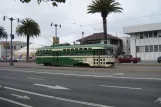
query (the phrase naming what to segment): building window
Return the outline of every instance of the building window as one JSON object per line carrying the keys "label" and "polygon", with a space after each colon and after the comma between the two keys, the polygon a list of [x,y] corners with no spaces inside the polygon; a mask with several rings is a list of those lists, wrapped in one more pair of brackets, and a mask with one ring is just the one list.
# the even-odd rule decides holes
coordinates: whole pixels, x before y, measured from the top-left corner
{"label": "building window", "polygon": [[158,35],[157,32],[154,32],[154,38],[157,38]]}
{"label": "building window", "polygon": [[159,45],[159,52],[161,52],[161,45]]}
{"label": "building window", "polygon": [[145,38],[148,38],[148,32],[145,32]]}
{"label": "building window", "polygon": [[143,33],[140,33],[140,39],[143,39]]}
{"label": "building window", "polygon": [[127,39],[127,43],[128,45],[128,41]]}
{"label": "building window", "polygon": [[154,45],[154,52],[158,52],[158,45]]}
{"label": "building window", "polygon": [[150,47],[150,52],[153,52],[153,45],[148,46]]}
{"label": "building window", "polygon": [[16,49],[16,46],[14,46],[14,49]]}
{"label": "building window", "polygon": [[107,44],[107,41],[104,41],[104,44]]}
{"label": "building window", "polygon": [[141,52],[144,52],[145,48],[144,50],[144,46],[140,46],[139,49],[140,47],[139,51]]}
{"label": "building window", "polygon": [[152,32],[149,32],[149,38],[153,38]]}
{"label": "building window", "polygon": [[136,52],[139,53],[140,52],[139,47],[140,46],[136,46]]}
{"label": "building window", "polygon": [[149,46],[145,46],[145,52],[149,52]]}

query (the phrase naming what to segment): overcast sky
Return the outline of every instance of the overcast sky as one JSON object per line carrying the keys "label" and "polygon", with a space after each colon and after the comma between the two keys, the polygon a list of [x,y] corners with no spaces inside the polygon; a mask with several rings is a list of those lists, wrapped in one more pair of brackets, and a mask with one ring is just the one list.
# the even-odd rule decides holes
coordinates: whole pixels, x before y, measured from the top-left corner
{"label": "overcast sky", "polygon": [[[58,28],[58,37],[60,37],[60,43],[68,42],[71,43],[76,40],[81,38],[81,32],[84,32],[86,37],[87,36],[91,34],[99,32],[103,32],[102,25],[102,19],[100,14],[87,14],[87,7],[91,2],[91,0],[66,0],[66,4],[59,4],[59,7],[52,7],[51,3],[42,3],[41,5],[37,5],[36,0],[28,4],[24,3],[25,4],[18,2],[21,0],[0,0],[0,26],[4,26],[8,33],[10,34],[10,22],[9,20],[3,21],[3,16],[5,15],[9,17],[19,18],[22,19],[27,17],[33,19],[40,24],[41,32],[42,35],[38,38],[32,38],[30,42],[34,42],[38,44],[49,45],[51,45],[53,35],[54,37],[55,35],[55,28],[50,26],[51,21],[52,23],[61,24],[63,28]],[[123,9],[123,13],[120,13],[112,14],[107,17],[108,25],[108,32],[109,34],[113,34],[115,36],[117,31],[117,33],[119,37],[123,36],[127,36],[123,33],[123,27],[142,24],[155,23],[161,22],[161,11],[160,13],[161,8],[160,3],[161,5],[161,0],[115,0],[118,1],[122,5]],[[13,27],[13,32],[15,35],[15,41],[17,40],[22,41],[26,41],[26,38],[22,37],[18,37],[15,33],[15,29],[18,24],[15,20]]]}

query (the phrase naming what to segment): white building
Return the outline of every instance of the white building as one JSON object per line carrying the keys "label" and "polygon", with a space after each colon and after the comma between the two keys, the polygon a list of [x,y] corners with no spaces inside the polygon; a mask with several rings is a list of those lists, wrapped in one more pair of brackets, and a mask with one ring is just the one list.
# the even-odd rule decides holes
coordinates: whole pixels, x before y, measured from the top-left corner
{"label": "white building", "polygon": [[129,34],[130,36],[130,40],[131,54],[136,57],[141,57],[142,60],[157,60],[158,57],[161,56],[161,23],[157,23],[155,24],[150,24],[134,26],[128,27],[124,27],[124,29],[123,29],[125,34]]}
{"label": "white building", "polygon": [[[6,57],[6,51],[7,53],[7,57],[11,56],[10,55],[10,40],[9,42],[8,40],[6,45],[6,41],[0,41],[0,59],[5,59]],[[12,46],[13,50],[14,51],[15,51],[19,50],[24,47],[26,46],[26,42],[17,41],[13,41],[13,48]]]}
{"label": "white building", "polygon": [[[24,47],[19,50],[13,52],[13,55],[16,59],[21,60],[26,60],[27,46]],[[42,46],[44,45],[40,45],[38,44],[33,43],[29,45],[29,59],[33,59],[31,60],[35,59],[35,54],[38,48],[44,47]]]}
{"label": "white building", "polygon": [[122,40],[123,45],[122,52],[123,52],[127,55],[131,54],[130,49],[130,37],[120,37]]}

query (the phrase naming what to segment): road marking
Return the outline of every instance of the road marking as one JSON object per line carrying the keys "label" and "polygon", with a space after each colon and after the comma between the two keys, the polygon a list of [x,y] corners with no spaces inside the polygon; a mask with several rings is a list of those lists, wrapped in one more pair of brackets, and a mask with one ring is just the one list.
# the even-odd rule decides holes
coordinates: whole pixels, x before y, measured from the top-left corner
{"label": "road marking", "polygon": [[159,102],[161,105],[161,97],[160,97],[154,102]]}
{"label": "road marking", "polygon": [[18,102],[8,99],[1,97],[0,98],[0,99],[14,104],[24,107],[34,107],[32,106],[28,106],[30,105],[23,104],[19,102]]}
{"label": "road marking", "polygon": [[130,87],[126,87],[114,86],[102,85],[99,86],[103,87],[116,88],[128,89],[137,90],[141,90],[143,88],[136,88]]}
{"label": "road marking", "polygon": [[26,96],[22,96],[15,94],[11,94],[11,95],[16,97],[20,99],[27,99],[25,100],[31,99],[29,97],[25,95]]}
{"label": "road marking", "polygon": [[46,72],[44,72],[30,71],[17,70],[19,71],[14,70],[2,69],[1,69],[0,70],[5,70],[17,72],[31,73],[42,74],[47,74],[56,75],[71,76],[86,77],[102,78],[112,78],[121,79],[125,79],[140,80],[152,80],[161,81],[161,78],[152,78],[150,77],[146,78],[142,77],[144,78],[136,77],[120,77],[110,76],[112,75],[108,76],[94,75],[87,75],[73,74],[58,73]]}
{"label": "road marking", "polygon": [[71,89],[67,88],[61,86],[55,85],[57,86],[53,86],[41,84],[34,84],[32,85],[44,87],[51,89],[64,90],[69,90]]}
{"label": "road marking", "polygon": [[29,79],[40,80],[45,80],[43,79],[37,78],[27,77],[25,77]]}
{"label": "road marking", "polygon": [[122,73],[116,73],[113,75],[125,75]]}
{"label": "road marking", "polygon": [[[113,107],[115,106],[111,106],[99,104],[92,103],[81,101],[75,100],[64,98],[53,96],[42,94],[28,91],[14,88],[8,87],[3,87],[6,89],[10,90],[24,93],[33,95],[47,98],[59,100],[67,102],[79,104],[88,106],[97,107]],[[24,106],[27,107],[32,107],[30,106]]]}

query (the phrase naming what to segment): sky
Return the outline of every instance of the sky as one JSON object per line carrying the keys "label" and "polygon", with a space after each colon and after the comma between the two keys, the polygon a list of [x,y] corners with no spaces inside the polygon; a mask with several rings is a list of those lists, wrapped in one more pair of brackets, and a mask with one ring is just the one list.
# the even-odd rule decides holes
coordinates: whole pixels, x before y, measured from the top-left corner
{"label": "sky", "polygon": [[[40,37],[36,38],[31,38],[30,41],[36,43],[36,44],[47,45],[51,45],[52,43],[52,37],[55,36],[55,28],[50,26],[51,23],[57,24],[61,24],[62,28],[58,28],[58,36],[60,39],[60,43],[64,43],[67,42],[73,44],[73,42],[81,38],[82,37],[82,33],[83,31],[85,37],[90,35],[94,33],[103,32],[102,21],[101,15],[99,13],[95,14],[87,14],[87,7],[91,2],[93,0],[66,0],[66,3],[59,4],[58,7],[53,7],[50,2],[46,3],[47,2],[41,3],[39,6],[36,1],[37,0],[32,0],[32,2],[27,4],[19,2],[21,0],[0,0],[1,5],[0,8],[0,26],[6,27],[5,28],[8,34],[10,34],[10,22],[9,20],[3,21],[3,16],[5,15],[9,17],[24,19],[25,18],[31,18],[37,22],[40,25],[41,33]],[[161,5],[161,0],[115,0],[118,1],[121,5],[123,9],[124,9],[122,13],[114,13],[110,14],[107,18],[107,28],[108,34],[113,34],[111,35],[120,37],[124,36],[130,36],[123,33],[123,27],[138,25],[144,24],[157,23],[161,23],[161,8],[160,3]],[[22,41],[26,42],[26,37],[18,37],[15,32],[15,30],[18,24],[16,20],[13,23],[13,33],[15,36],[14,41]]]}

